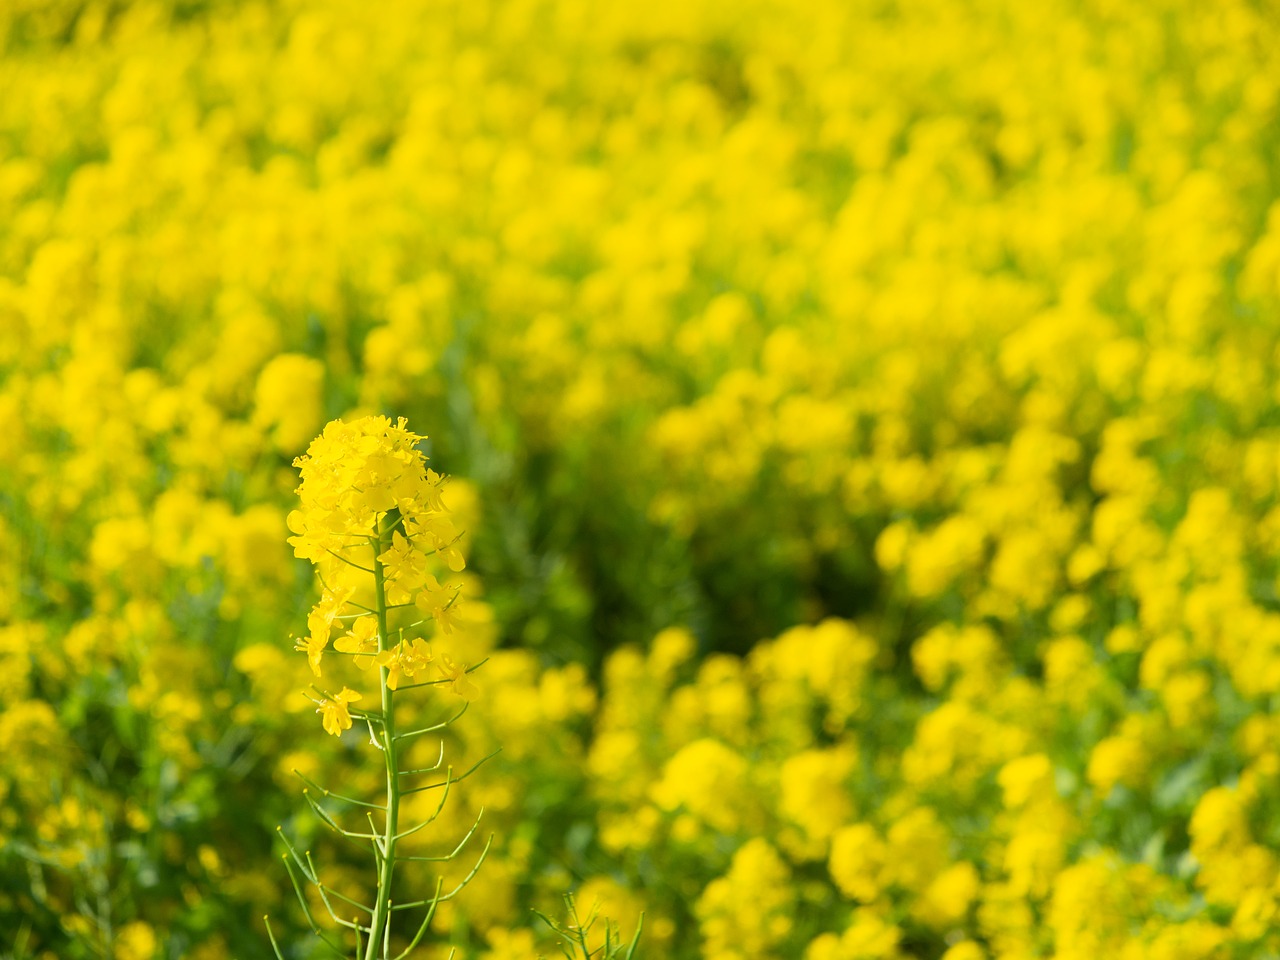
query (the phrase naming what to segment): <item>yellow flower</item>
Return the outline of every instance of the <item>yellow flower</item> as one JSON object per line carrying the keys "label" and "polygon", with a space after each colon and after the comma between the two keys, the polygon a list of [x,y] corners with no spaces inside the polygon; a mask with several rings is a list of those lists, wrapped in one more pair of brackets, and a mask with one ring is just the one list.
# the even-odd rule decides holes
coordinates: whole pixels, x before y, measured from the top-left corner
{"label": "yellow flower", "polygon": [[458,596],[457,590],[440,585],[434,576],[426,576],[424,588],[417,595],[415,603],[419,609],[433,618],[443,634],[452,633],[457,622],[455,610]]}
{"label": "yellow flower", "polygon": [[1053,775],[1053,767],[1049,757],[1042,753],[1035,753],[1011,760],[1002,767],[997,777],[997,781],[1003,792],[1004,802],[1007,809],[1018,810],[1056,797]]}
{"label": "yellow flower", "polygon": [[426,557],[414,547],[413,543],[398,530],[393,533],[392,546],[379,555],[378,559],[383,565],[384,573],[397,589],[398,594],[389,598],[394,603],[405,602],[425,581]]}
{"label": "yellow flower", "polygon": [[1121,734],[1104,738],[1096,744],[1090,754],[1086,770],[1086,779],[1103,795],[1109,793],[1117,783],[1132,786],[1139,785],[1145,777],[1151,762],[1150,752],[1139,737]]}
{"label": "yellow flower", "polygon": [[976,868],[968,861],[961,861],[950,866],[939,874],[925,889],[915,905],[914,914],[925,923],[939,930],[962,923],[966,913],[978,895],[981,887],[981,880]]}
{"label": "yellow flower", "polygon": [[434,659],[428,645],[420,639],[415,639],[411,642],[405,641],[377,655],[377,663],[388,670],[387,687],[392,690],[397,690],[402,677],[413,677],[417,672],[430,664]]}
{"label": "yellow flower", "polygon": [[776,956],[775,950],[791,932],[795,907],[796,891],[789,866],[764,838],[755,838],[746,842],[734,855],[728,873],[705,886],[694,907],[705,944],[705,957],[763,957]]}
{"label": "yellow flower", "polygon": [[299,638],[295,645],[295,650],[306,652],[311,669],[316,677],[321,676],[320,664],[323,653],[329,642],[326,629],[323,635],[313,633],[305,639]]}
{"label": "yellow flower", "polygon": [[362,699],[362,695],[344,686],[340,692],[331,698],[326,698],[320,702],[316,712],[322,713],[324,730],[335,736],[339,736],[343,731],[351,728],[352,722],[348,706],[352,702]]}
{"label": "yellow flower", "polygon": [[394,424],[385,417],[367,417],[348,423],[332,420],[309,446],[306,454],[293,461],[303,478],[298,490],[302,506],[289,517],[289,527],[297,535],[289,540],[298,555],[314,560],[324,568],[342,562],[333,555],[341,555],[353,535],[371,534],[376,517],[397,507],[407,525],[434,512],[431,504],[437,502],[426,475],[424,455],[415,446],[423,437],[407,431],[403,417]]}
{"label": "yellow flower", "polygon": [[272,442],[280,451],[292,453],[302,448],[323,420],[323,389],[325,373],[324,364],[313,358],[297,354],[280,354],[272,359],[263,369],[256,384],[253,422],[270,430]]}
{"label": "yellow flower", "polygon": [[808,750],[797,753],[782,764],[779,810],[786,818],[800,826],[809,840],[814,841],[814,850],[823,854],[832,835],[853,817],[853,804],[845,785],[857,763],[857,751],[850,746],[844,745],[829,750]]}
{"label": "yellow flower", "polygon": [[334,645],[336,650],[343,653],[354,654],[354,662],[359,669],[366,669],[374,663],[378,645],[376,616],[366,615],[356,620],[347,634],[335,641]]}
{"label": "yellow flower", "polygon": [[854,823],[844,827],[833,836],[828,868],[835,884],[845,896],[867,903],[876,900],[889,883],[888,860],[889,854],[887,846],[872,826],[865,823]]}
{"label": "yellow flower", "polygon": [[134,921],[121,928],[117,935],[114,950],[115,960],[149,960],[154,957],[157,949],[157,938],[152,927],[143,921]]}
{"label": "yellow flower", "polygon": [[450,657],[442,655],[436,666],[443,677],[450,681],[451,688],[457,695],[469,702],[478,699],[481,692],[477,685],[469,679],[466,670],[466,664],[456,664]]}

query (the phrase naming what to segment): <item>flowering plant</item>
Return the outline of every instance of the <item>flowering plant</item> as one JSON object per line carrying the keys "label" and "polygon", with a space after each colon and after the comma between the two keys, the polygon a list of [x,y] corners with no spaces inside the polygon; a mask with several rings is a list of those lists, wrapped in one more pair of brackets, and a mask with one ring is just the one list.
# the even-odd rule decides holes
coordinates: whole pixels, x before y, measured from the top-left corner
{"label": "flowering plant", "polygon": [[[439,904],[454,897],[475,874],[489,849],[491,837],[471,872],[447,893],[440,878],[431,894],[393,903],[392,886],[397,863],[451,861],[478,829],[479,817],[452,853],[437,857],[405,855],[400,844],[432,823],[442,811],[452,786],[480,765],[457,776],[445,762],[443,733],[481,693],[469,675],[478,665],[461,664],[414,633],[428,626],[441,635],[450,634],[461,587],[440,582],[431,569],[440,562],[456,573],[465,567],[457,533],[441,495],[444,478],[426,467],[419,443],[426,438],[408,431],[404,417],[394,423],[381,416],[329,423],[295,464],[301,472],[300,507],[287,517],[295,554],[314,563],[323,591],[307,619],[309,635],[296,641],[319,682],[326,653],[348,656],[361,677],[374,673],[377,682],[367,707],[365,693],[344,683],[336,692],[316,683],[314,699],[326,732],[339,737],[359,720],[369,728],[369,744],[381,753],[386,770],[385,797],[378,803],[333,793],[300,774],[308,788],[303,795],[323,822],[344,837],[372,848],[376,871],[376,894],[371,905],[346,896],[324,882],[309,852],[301,855],[287,839],[285,862],[312,930],[339,955],[346,955],[316,921],[301,879],[312,885],[333,922],[354,936],[357,960],[404,959],[423,938]],[[419,729],[399,729],[395,704],[399,692],[441,686],[463,701],[461,709]],[[401,804],[405,796],[437,789],[441,795],[435,811],[413,827],[401,827]],[[311,792],[365,811],[368,831],[347,830]],[[400,952],[392,953],[393,917],[411,908],[423,911],[419,925]],[[434,735],[440,742],[436,761],[429,765],[411,769],[403,761],[416,742]],[[358,911],[352,919],[340,915],[334,902]],[[405,778],[424,775],[436,778],[410,787]],[[282,957],[268,920],[267,929],[277,956]]]}

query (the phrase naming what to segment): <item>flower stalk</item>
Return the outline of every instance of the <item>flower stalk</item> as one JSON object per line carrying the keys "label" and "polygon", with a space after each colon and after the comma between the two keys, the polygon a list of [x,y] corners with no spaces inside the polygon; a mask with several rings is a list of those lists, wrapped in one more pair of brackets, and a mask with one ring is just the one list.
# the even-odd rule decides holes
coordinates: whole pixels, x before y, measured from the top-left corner
{"label": "flower stalk", "polygon": [[[394,708],[395,692],[388,684],[389,672],[387,666],[379,666],[379,673],[382,713],[382,750],[386,767],[386,822],[378,881],[378,893],[364,960],[376,960],[378,942],[384,939],[390,923],[390,893],[396,859],[395,855],[399,825],[400,779]],[[371,540],[375,555],[373,570],[379,654],[387,653],[389,646],[389,636],[384,568],[380,558],[389,544],[389,530],[384,516],[383,524],[377,528],[377,536]]]}
{"label": "flower stalk", "polygon": [[[316,678],[322,678],[326,653],[343,654],[340,670],[349,667],[376,678],[376,709],[360,709],[365,694],[344,684],[336,694],[317,686],[317,710],[328,733],[340,737],[359,720],[369,727],[369,744],[380,751],[385,771],[385,793],[380,804],[337,794],[304,777],[304,800],[322,821],[343,838],[372,851],[377,886],[370,905],[327,886],[309,851],[300,854],[284,835],[285,864],[309,927],[336,955],[361,960],[405,960],[426,934],[439,904],[452,898],[473,878],[490,850],[491,836],[464,880],[446,893],[439,878],[430,893],[393,903],[392,892],[398,862],[446,862],[459,857],[479,826],[480,816],[450,853],[440,856],[402,854],[403,844],[437,820],[454,785],[471,774],[488,756],[457,777],[446,763],[443,738],[435,764],[402,771],[400,762],[418,736],[441,735],[480,693],[469,675],[478,668],[436,651],[421,636],[404,636],[428,624],[434,627],[433,643],[454,629],[459,588],[441,584],[430,568],[441,561],[455,573],[465,566],[455,531],[439,493],[444,479],[427,468],[417,445],[423,438],[406,430],[404,420],[370,417],[348,424],[335,420],[295,463],[302,473],[301,508],[288,517],[295,553],[313,562],[324,592],[306,620],[311,635],[297,642]],[[425,687],[440,687],[465,701],[462,708],[440,722],[401,733],[396,723],[397,693]],[[402,825],[401,808],[404,797],[431,790],[441,791],[434,813],[410,827]],[[334,927],[355,941],[355,954],[346,952],[321,925],[306,892],[307,884],[314,890]],[[350,829],[321,799],[359,808],[368,829]],[[411,922],[402,936],[408,945],[393,953],[394,923],[411,911],[421,914],[415,929]],[[391,613],[415,606],[422,618],[392,631]],[[284,960],[268,919],[268,935],[278,960]],[[366,550],[373,559],[350,554]]]}

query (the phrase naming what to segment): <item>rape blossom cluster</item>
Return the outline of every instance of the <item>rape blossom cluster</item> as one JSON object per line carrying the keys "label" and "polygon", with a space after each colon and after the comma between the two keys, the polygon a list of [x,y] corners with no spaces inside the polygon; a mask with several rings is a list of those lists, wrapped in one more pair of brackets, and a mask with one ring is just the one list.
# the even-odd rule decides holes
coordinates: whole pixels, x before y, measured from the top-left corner
{"label": "rape blossom cluster", "polygon": [[[296,814],[298,775],[367,799],[386,779],[357,759],[377,670],[401,691],[400,730],[420,730],[471,704],[440,746],[461,770],[504,748],[440,810],[433,838],[407,855],[445,857],[483,814],[496,838],[482,871],[436,914],[415,957],[531,960],[554,949],[529,910],[554,914],[564,892],[624,925],[645,913],[644,951],[678,960],[1204,960],[1280,953],[1280,461],[1280,26],[1267,5],[1245,0],[856,0],[674,0],[590,6],[574,0],[404,0],[371,12],[356,0],[21,0],[0,5],[1,88],[0,173],[0,925],[19,957],[219,960],[262,955],[262,914],[293,944],[309,932],[279,868],[276,825],[324,865],[327,889],[358,900],[362,852]],[[416,892],[455,888],[472,861],[405,862],[395,882]],[[380,644],[368,569],[385,570],[389,625]],[[433,817],[439,800],[427,791],[402,798],[405,823]]]}
{"label": "rape blossom cluster", "polygon": [[[322,676],[321,662],[332,639],[335,652],[351,655],[357,668],[380,667],[388,671],[387,687],[395,691],[406,677],[423,679],[438,671],[461,697],[471,701],[480,693],[462,665],[444,653],[437,656],[420,637],[380,638],[374,607],[356,602],[357,593],[368,594],[375,562],[386,580],[384,602],[390,609],[414,607],[443,634],[450,633],[460,587],[442,585],[429,570],[430,558],[437,557],[456,573],[465,567],[457,533],[441,497],[442,476],[425,467],[425,457],[417,445],[426,438],[407,431],[403,417],[393,424],[384,417],[365,417],[351,423],[333,420],[295,463],[301,473],[301,507],[287,515],[295,556],[313,561],[324,592],[306,620],[310,634],[296,643],[317,678]],[[363,695],[346,687],[319,702],[325,729],[335,736],[352,726],[349,705]],[[389,547],[380,552],[375,548],[383,534],[379,524],[394,512]]]}

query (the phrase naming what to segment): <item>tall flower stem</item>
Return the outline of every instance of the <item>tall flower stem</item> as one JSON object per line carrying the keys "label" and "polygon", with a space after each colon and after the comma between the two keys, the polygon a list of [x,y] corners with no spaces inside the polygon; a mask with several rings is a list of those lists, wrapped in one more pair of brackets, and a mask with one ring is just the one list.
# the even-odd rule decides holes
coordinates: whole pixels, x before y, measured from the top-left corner
{"label": "tall flower stem", "polygon": [[[425,456],[417,445],[426,438],[408,431],[404,418],[365,417],[352,422],[332,421],[295,462],[301,473],[300,507],[287,518],[295,554],[314,563],[324,593],[307,618],[311,636],[296,642],[317,678],[331,640],[335,652],[354,657],[355,668],[366,671],[375,660],[380,707],[349,709],[367,693],[344,686],[335,693],[316,686],[324,699],[315,700],[326,732],[339,738],[358,720],[369,724],[371,746],[382,752],[386,776],[385,802],[377,804],[331,792],[299,774],[307,785],[304,798],[324,823],[347,839],[372,846],[377,886],[371,905],[352,900],[323,881],[309,853],[300,853],[287,841],[286,867],[312,932],[339,955],[359,960],[391,960],[392,918],[407,920],[406,910],[423,910],[416,933],[405,930],[403,948],[394,960],[406,960],[427,933],[439,903],[449,900],[468,883],[489,851],[487,842],[470,874],[446,893],[438,876],[432,898],[409,896],[394,905],[391,900],[397,859],[430,862],[453,860],[474,831],[474,825],[451,855],[401,857],[397,846],[435,821],[452,786],[472,771],[456,776],[446,767],[443,781],[406,785],[402,776],[440,774],[444,743],[436,766],[401,771],[400,754],[416,736],[443,730],[462,713],[417,730],[398,731],[395,712],[396,692],[445,684],[467,702],[479,695],[466,667],[442,652],[437,658],[421,636],[391,635],[390,610],[415,606],[432,613],[409,626],[410,631],[432,620],[446,633],[461,585],[443,585],[428,571],[439,561],[460,572],[466,562],[455,545],[459,537],[439,494],[444,478],[425,467]],[[441,788],[437,811],[406,830],[400,826],[401,801],[410,794]],[[356,940],[355,955],[345,953],[321,926],[311,907],[303,882],[313,886],[332,922]],[[320,799],[360,808],[369,829],[348,830]],[[339,916],[335,900],[363,912],[359,918]],[[372,605],[366,605],[369,577],[375,590]],[[371,549],[372,561],[348,552]],[[283,959],[267,921],[277,960]],[[405,685],[399,678],[417,676],[416,681]]]}
{"label": "tall flower stem", "polygon": [[[379,670],[382,712],[382,744],[387,778],[385,831],[382,843],[375,908],[364,960],[375,960],[385,940],[391,916],[390,894],[395,862],[400,794],[394,710],[395,692],[388,685],[389,670],[383,665]],[[375,535],[369,539],[374,550],[373,570],[379,653],[390,649],[384,569],[380,557],[389,546],[393,523],[386,515],[375,527]]]}

